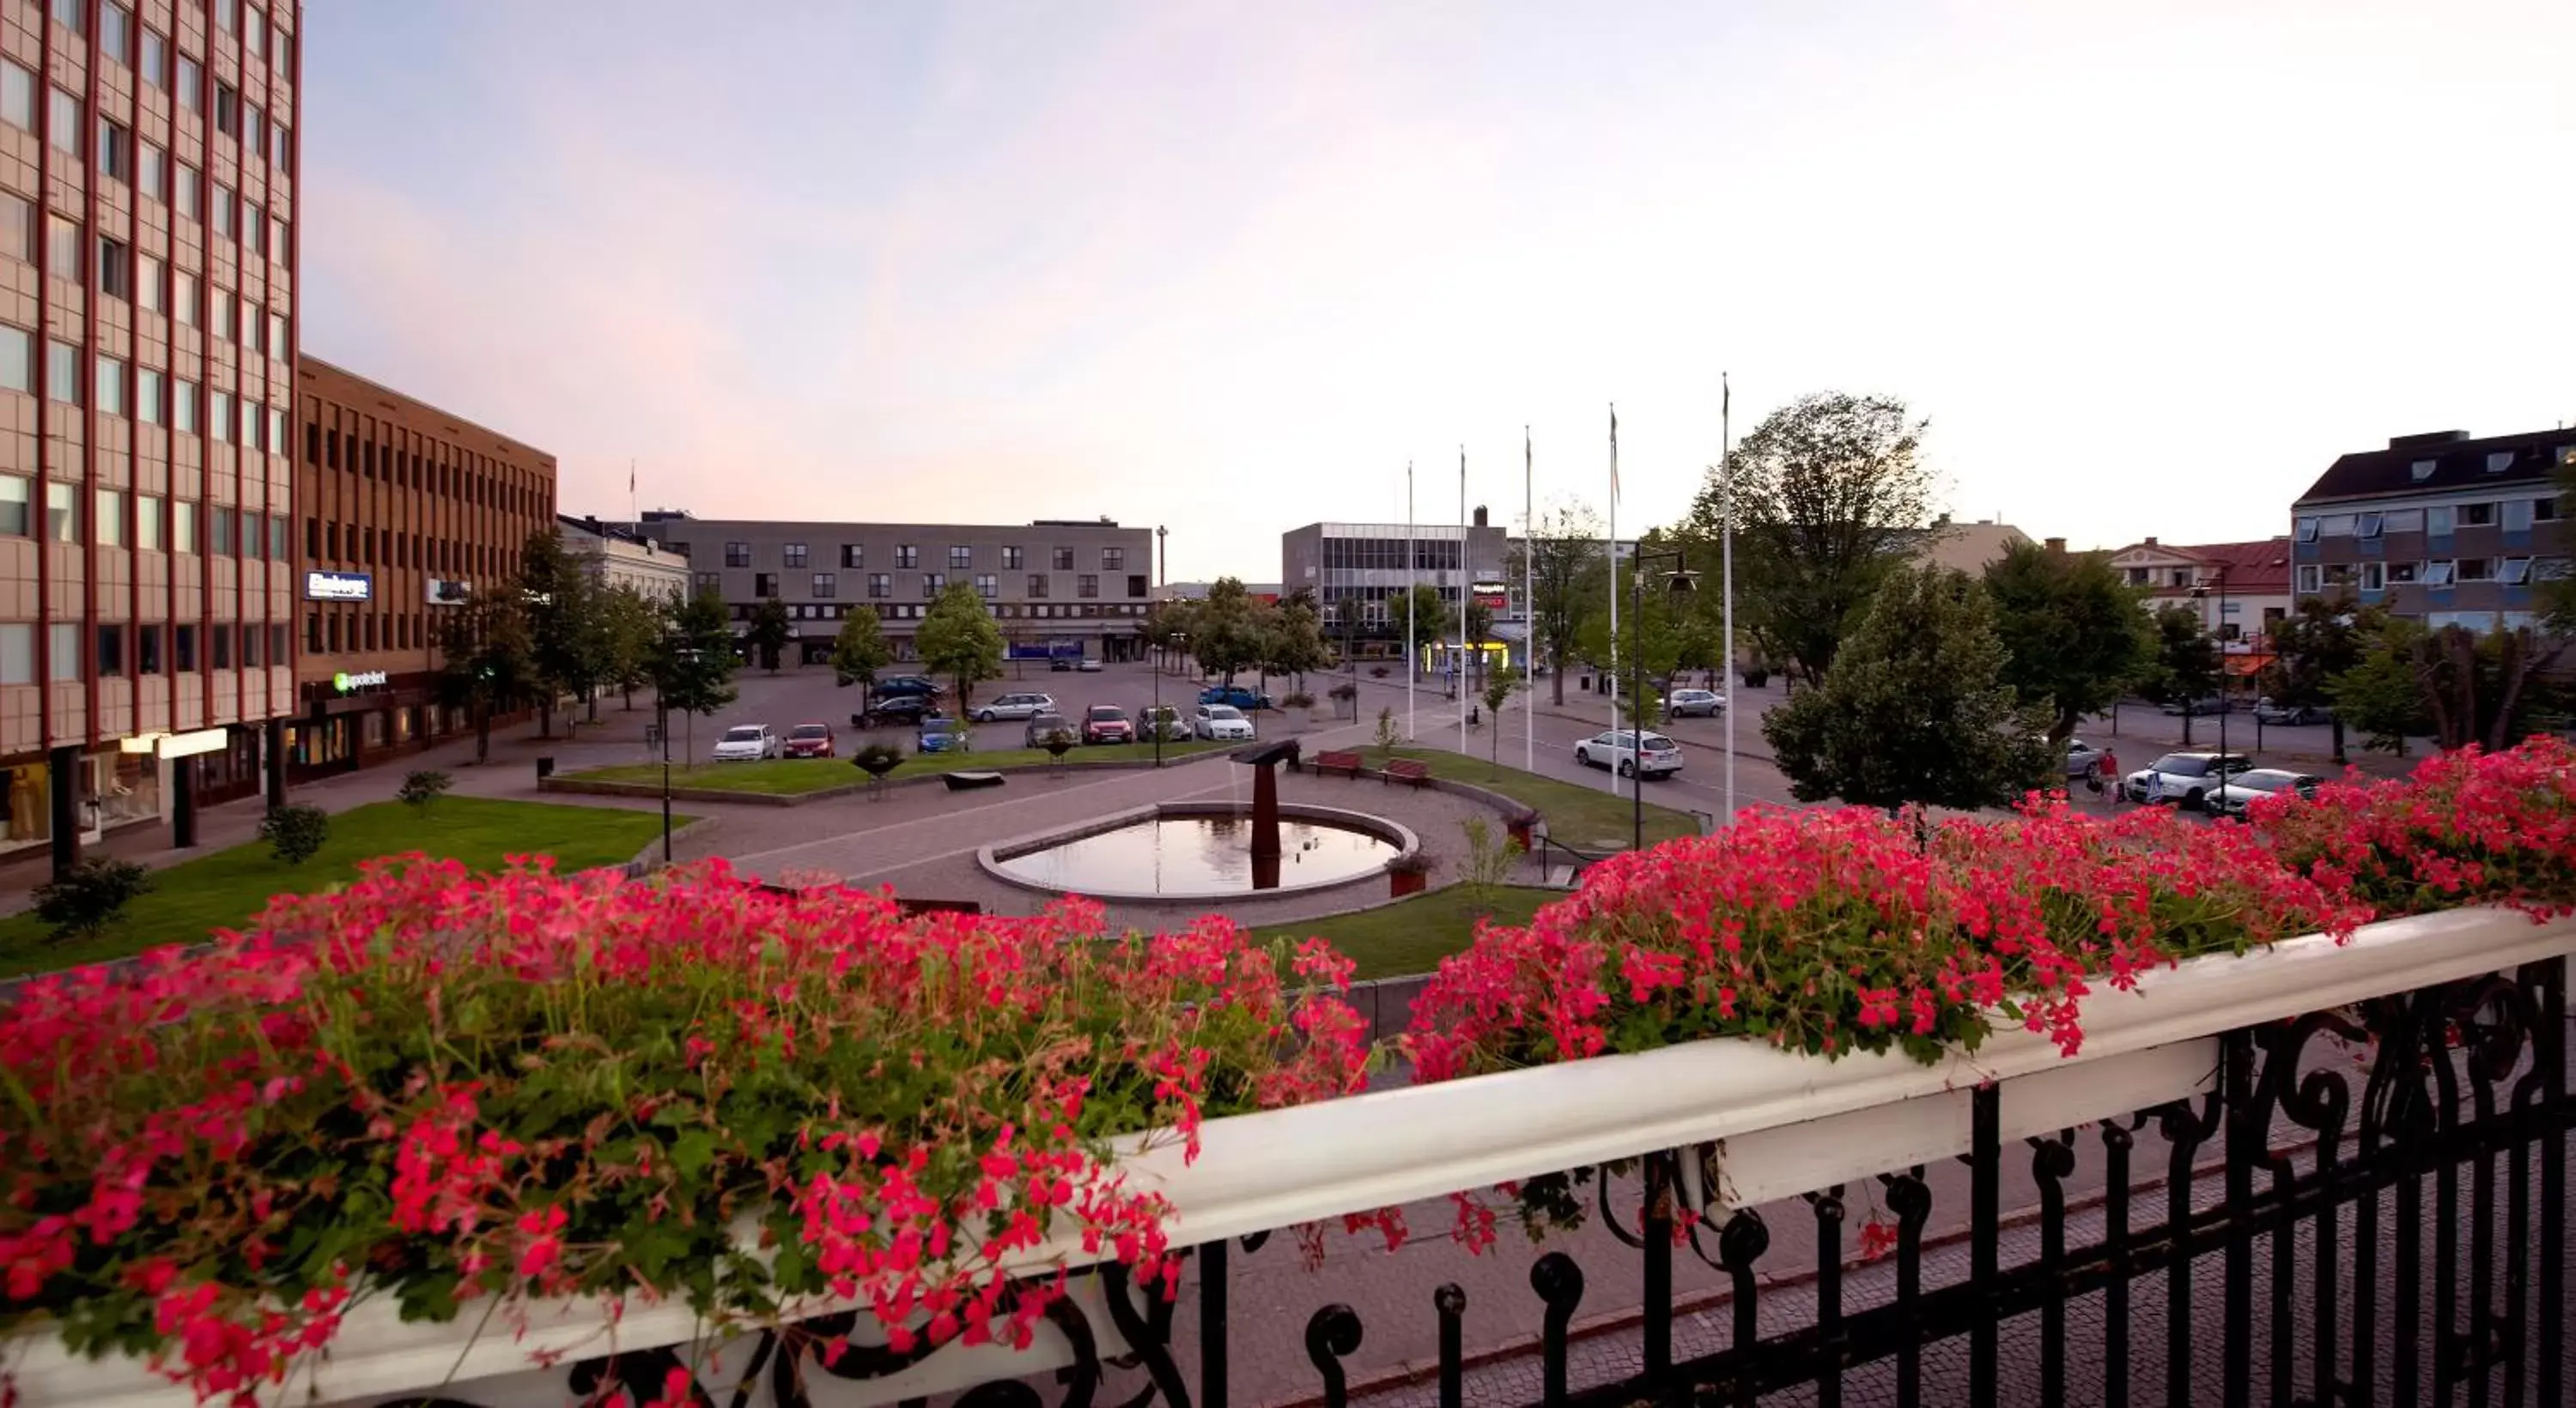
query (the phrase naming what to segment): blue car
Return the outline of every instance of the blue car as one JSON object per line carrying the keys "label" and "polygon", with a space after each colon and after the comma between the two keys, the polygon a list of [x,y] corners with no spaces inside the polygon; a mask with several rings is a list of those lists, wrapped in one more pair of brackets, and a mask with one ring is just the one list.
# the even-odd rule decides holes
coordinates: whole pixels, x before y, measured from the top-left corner
{"label": "blue car", "polygon": [[1204,689],[1197,702],[1206,705],[1221,704],[1248,711],[1273,708],[1270,698],[1256,690],[1240,685],[1219,685]]}
{"label": "blue car", "polygon": [[917,737],[917,751],[924,754],[965,751],[966,734],[959,721],[947,718],[933,717],[921,720]]}

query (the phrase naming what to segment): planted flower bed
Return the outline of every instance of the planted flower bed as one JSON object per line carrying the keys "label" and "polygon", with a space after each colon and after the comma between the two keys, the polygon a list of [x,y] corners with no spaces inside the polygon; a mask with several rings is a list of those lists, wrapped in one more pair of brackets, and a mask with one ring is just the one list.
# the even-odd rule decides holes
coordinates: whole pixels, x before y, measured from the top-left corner
{"label": "planted flower bed", "polygon": [[[252,933],[124,984],[85,974],[39,981],[0,1020],[1,1313],[80,1352],[136,1352],[197,1391],[265,1400],[370,1297],[502,1342],[536,1297],[679,1303],[736,1325],[864,1306],[895,1353],[951,1340],[1024,1343],[1063,1283],[1046,1266],[1103,1256],[1168,1289],[1171,1204],[1141,1170],[1169,1168],[1225,1117],[1348,1095],[1365,1072],[1357,1015],[1329,994],[1348,966],[1324,948],[1269,952],[1220,919],[1157,937],[1102,933],[1098,910],[1071,904],[1038,919],[900,918],[887,901],[840,890],[769,896],[712,865],[641,885],[534,870],[487,878],[424,862],[381,866],[339,895],[279,900]],[[1868,812],[1778,813],[1595,867],[1581,892],[1443,962],[1403,1044],[1425,1083],[1734,1036],[1822,1059],[1889,1049],[1926,1061],[2019,1026],[2080,1052],[2087,1012],[2150,970],[2410,913],[2492,902],[2544,915],[2576,908],[2576,759],[2539,742],[2507,755],[2436,758],[2405,785],[2327,787],[2314,803],[2259,803],[2253,826],[2196,826],[2158,811],[2098,824],[2054,807],[1927,831]],[[1491,1212],[1462,1197],[1462,1236],[1490,1238]],[[1289,1144],[1267,1156],[1286,1166],[1327,1153]]]}

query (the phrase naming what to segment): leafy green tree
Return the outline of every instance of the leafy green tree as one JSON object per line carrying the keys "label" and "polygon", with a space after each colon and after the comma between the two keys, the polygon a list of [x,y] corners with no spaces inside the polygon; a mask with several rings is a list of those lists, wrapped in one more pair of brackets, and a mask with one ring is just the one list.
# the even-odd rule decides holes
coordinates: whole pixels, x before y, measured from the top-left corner
{"label": "leafy green tree", "polygon": [[1298,690],[1303,690],[1307,673],[1325,668],[1332,657],[1311,592],[1299,591],[1265,613],[1263,673],[1294,676]]}
{"label": "leafy green tree", "polygon": [[[2536,592],[2544,629],[2548,634],[2561,638],[2576,637],[2576,571],[2566,570],[2563,557],[2557,565],[2562,575],[2542,579],[2537,576],[2539,564],[2534,563]],[[2557,516],[2560,523],[2576,522],[2576,454],[2563,454],[2552,480],[2558,496]]]}
{"label": "leafy green tree", "polygon": [[531,531],[523,546],[517,580],[530,648],[528,684],[535,693],[540,710],[541,736],[550,738],[552,717],[557,700],[566,693],[586,703],[594,699],[597,685],[605,673],[609,650],[605,616],[599,591],[582,563],[564,549],[558,532],[548,528]]}
{"label": "leafy green tree", "polygon": [[2561,643],[2528,626],[2479,634],[2456,624],[2416,635],[2407,644],[2406,652],[2435,741],[2445,751],[2476,745],[2498,752],[2517,744],[2529,731],[2533,715],[2553,701],[2544,675],[2562,651]]}
{"label": "leafy green tree", "polygon": [[883,638],[879,618],[874,608],[862,606],[852,609],[837,633],[831,660],[838,685],[844,687],[857,683],[873,686],[878,672],[892,663],[893,655]]}
{"label": "leafy green tree", "polygon": [[713,713],[732,704],[739,697],[732,680],[738,663],[727,606],[712,588],[693,597],[674,614],[669,630],[657,638],[650,667],[661,708],[682,714],[689,727],[687,756],[694,760],[693,718]]}
{"label": "leafy green tree", "polygon": [[[2140,691],[2150,702],[2195,701],[2215,695],[2221,678],[2221,654],[2217,642],[2206,632],[2201,616],[2191,607],[2175,603],[2158,608],[2152,619],[2153,651],[2139,680]],[[2186,709],[2182,716],[2182,743],[2192,744],[2194,715]]]}
{"label": "leafy green tree", "polygon": [[1388,619],[1394,639],[1401,642],[1407,638],[1406,625],[1409,616],[1412,621],[1412,641],[1417,651],[1433,642],[1448,638],[1453,625],[1453,618],[1448,605],[1437,588],[1428,584],[1416,584],[1409,593],[1400,593],[1387,599]]}
{"label": "leafy green tree", "polygon": [[[1698,594],[1681,594],[1650,584],[1646,589],[1622,593],[1615,641],[1607,612],[1586,617],[1575,655],[1606,678],[1615,674],[1615,693],[1623,719],[1640,728],[1662,722],[1662,700],[1669,694],[1674,674],[1685,667],[1703,666],[1715,656],[1714,638],[1703,618]],[[1642,695],[1636,687],[1641,664],[1645,683]]]}
{"label": "leafy green tree", "polygon": [[2432,726],[2412,661],[2417,643],[2426,635],[2419,623],[2399,618],[2383,618],[2359,638],[2359,655],[2353,663],[2325,680],[2322,687],[2333,705],[2339,726],[2348,725],[2362,734],[2364,749],[2404,756],[2408,737],[2432,732]]}
{"label": "leafy green tree", "polygon": [[659,638],[669,629],[670,603],[660,597],[645,594],[632,583],[618,583],[599,597],[605,654],[600,686],[620,692],[625,710],[633,710],[632,692],[652,682],[652,656]]}
{"label": "leafy green tree", "polygon": [[1504,710],[1511,697],[1524,683],[1522,674],[1507,663],[1493,667],[1486,675],[1482,691],[1482,699],[1492,740],[1492,758],[1499,763],[1499,751],[1503,730],[1501,726]]}
{"label": "leafy green tree", "polygon": [[1204,672],[1217,674],[1230,683],[1238,671],[1258,668],[1262,663],[1265,645],[1260,608],[1240,579],[1226,576],[1212,583],[1205,599],[1195,603],[1190,615],[1193,627],[1187,647]]}
{"label": "leafy green tree", "polygon": [[1532,631],[1533,662],[1544,660],[1553,673],[1553,703],[1564,704],[1566,666],[1580,657],[1580,638],[1589,620],[1606,609],[1609,576],[1601,524],[1588,508],[1575,504],[1542,516],[1517,546],[1511,569],[1513,581],[1527,583],[1527,615]]}
{"label": "leafy green tree", "polygon": [[[1161,658],[1186,649],[1189,641],[1197,632],[1197,603],[1176,598],[1151,603],[1139,632],[1146,644],[1154,649]],[[1158,668],[1163,668],[1163,661],[1158,658]]]}
{"label": "leafy green tree", "polygon": [[524,699],[537,675],[524,598],[514,583],[469,590],[461,602],[441,608],[438,616],[441,662],[432,679],[432,693],[442,706],[465,708],[474,722],[477,764],[488,761],[491,725],[494,715]]}
{"label": "leafy green tree", "polygon": [[1983,582],[1993,603],[1997,634],[2005,649],[2004,680],[2025,704],[2044,706],[2051,712],[2050,741],[2063,744],[2084,717],[2112,707],[2152,658],[2155,636],[2138,596],[2101,553],[2069,554],[2022,542],[1986,569]]}
{"label": "leafy green tree", "polygon": [[925,667],[934,673],[948,675],[954,683],[957,707],[961,714],[970,706],[972,685],[1001,677],[1006,647],[1001,631],[984,601],[969,583],[953,582],[943,589],[925,614],[916,634],[916,648]]}
{"label": "leafy green tree", "polygon": [[[1807,396],[1769,415],[1736,445],[1731,460],[1739,621],[1763,653],[1811,684],[1822,679],[1884,576],[1904,561],[1932,525],[1935,478],[1921,458],[1922,422],[1899,399],[1827,393]],[[1713,469],[1682,526],[1693,542],[1715,543],[1726,520],[1727,498]]]}
{"label": "leafy green tree", "polygon": [[[2383,607],[2309,596],[2300,600],[2293,611],[2269,630],[2275,661],[2265,672],[2265,687],[2271,698],[2285,705],[2321,708],[2333,704],[2335,683],[2363,663],[2390,619]],[[2330,714],[2333,757],[2338,764],[2346,761],[2346,714],[2339,709]]]}
{"label": "leafy green tree", "polygon": [[2047,711],[2022,705],[2005,679],[2005,651],[1984,586],[1960,572],[1936,568],[1892,570],[1820,685],[1801,691],[1765,716],[1763,730],[1798,800],[1813,802],[1838,797],[1850,803],[1895,810],[1912,804],[1970,810],[2009,805],[2025,793],[2056,781],[2056,747],[2046,739]]}
{"label": "leafy green tree", "polygon": [[780,669],[782,652],[796,636],[786,605],[775,596],[761,599],[755,608],[748,627],[746,641],[756,650],[762,668],[773,674]]}

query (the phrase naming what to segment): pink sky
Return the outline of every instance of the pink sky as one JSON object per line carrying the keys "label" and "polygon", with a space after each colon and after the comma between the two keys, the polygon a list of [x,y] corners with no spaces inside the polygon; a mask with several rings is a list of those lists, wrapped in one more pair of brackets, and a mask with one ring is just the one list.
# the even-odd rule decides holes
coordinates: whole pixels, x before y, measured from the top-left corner
{"label": "pink sky", "polygon": [[1522,425],[1537,437],[1539,501],[1605,501],[1605,403],[1620,403],[1625,531],[1677,517],[1718,452],[1717,375],[1732,373],[1739,433],[1773,405],[1820,388],[1898,394],[1927,416],[1954,512],[2097,546],[2286,532],[2288,503],[2335,454],[2422,429],[2508,433],[2576,419],[2576,187],[2564,175],[2576,146],[2576,4],[2532,3],[1706,3],[1582,8],[1500,4],[759,6],[757,32],[715,33],[702,2],[463,0],[434,7],[307,7],[306,349],[557,453],[565,511],[623,515],[630,459],[645,503],[713,515],[1009,522],[1094,514],[1169,527],[1173,577],[1277,576],[1279,531],[1314,519],[1401,519],[1405,462],[1419,461],[1422,517],[1454,521],[1462,441],[1474,500],[1517,518]]}

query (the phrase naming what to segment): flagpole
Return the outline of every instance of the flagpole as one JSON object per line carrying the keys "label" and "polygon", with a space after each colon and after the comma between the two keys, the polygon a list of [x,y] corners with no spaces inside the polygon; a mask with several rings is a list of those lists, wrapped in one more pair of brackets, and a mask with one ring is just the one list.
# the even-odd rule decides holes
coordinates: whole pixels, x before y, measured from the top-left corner
{"label": "flagpole", "polygon": [[1742,679],[1735,660],[1732,572],[1731,392],[1726,374],[1722,372],[1720,489],[1721,493],[1722,589],[1723,628],[1722,667],[1729,697],[1724,712],[1724,823],[1731,828],[1736,814],[1735,702],[1733,686]]}
{"label": "flagpole", "polygon": [[1418,672],[1414,622],[1418,613],[1417,582],[1418,563],[1415,542],[1414,474],[1412,461],[1407,462],[1407,559],[1405,591],[1407,690],[1406,738],[1409,743],[1416,740],[1416,676]]}
{"label": "flagpole", "polygon": [[1460,713],[1459,747],[1462,755],[1469,753],[1468,648],[1467,613],[1472,585],[1468,551],[1467,461],[1465,447],[1460,444],[1459,555],[1459,649],[1452,672],[1459,693]]}
{"label": "flagpole", "polygon": [[1615,797],[1618,792],[1618,778],[1615,763],[1615,732],[1619,726],[1617,687],[1618,676],[1618,568],[1616,558],[1616,516],[1619,490],[1615,403],[1610,406],[1610,484],[1608,534],[1606,549],[1609,589],[1609,666],[1605,682],[1610,705],[1614,744],[1609,786]]}
{"label": "flagpole", "polygon": [[1533,707],[1535,696],[1536,634],[1534,604],[1534,512],[1532,456],[1529,428],[1525,423],[1524,592],[1522,612],[1524,628],[1524,670],[1523,689],[1529,696],[1524,705],[1525,742],[1525,770],[1535,773],[1535,711]]}

